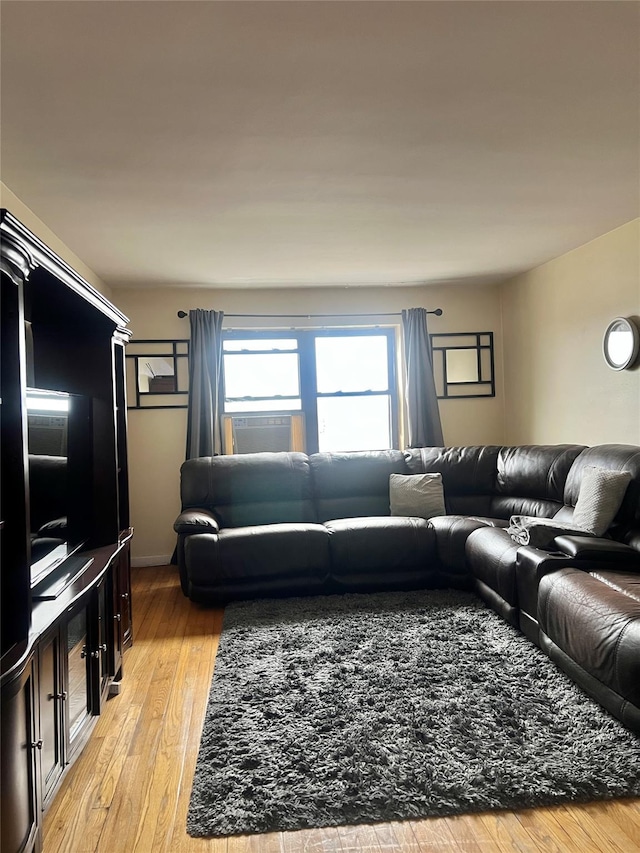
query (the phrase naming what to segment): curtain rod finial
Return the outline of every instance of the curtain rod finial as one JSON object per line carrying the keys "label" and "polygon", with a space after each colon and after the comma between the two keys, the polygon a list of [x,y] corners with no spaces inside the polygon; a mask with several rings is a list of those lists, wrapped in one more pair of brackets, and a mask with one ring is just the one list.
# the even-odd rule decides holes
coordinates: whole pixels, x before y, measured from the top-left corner
{"label": "curtain rod finial", "polygon": [[433,314],[437,316],[441,316],[443,314],[443,310],[440,308],[433,310]]}
{"label": "curtain rod finial", "polygon": [[188,316],[187,312],[181,310],[177,312],[177,316],[182,319],[187,317]]}

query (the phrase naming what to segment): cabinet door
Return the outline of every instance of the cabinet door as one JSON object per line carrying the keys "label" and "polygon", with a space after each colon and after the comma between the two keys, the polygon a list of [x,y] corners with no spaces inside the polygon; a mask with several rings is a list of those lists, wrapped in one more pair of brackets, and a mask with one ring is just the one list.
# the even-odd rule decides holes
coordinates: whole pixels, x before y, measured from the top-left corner
{"label": "cabinet door", "polygon": [[109,576],[98,585],[97,593],[98,597],[98,625],[99,679],[101,704],[107,694],[111,674],[109,656],[109,648],[113,640],[113,615],[111,606],[112,602],[108,594],[110,589]]}
{"label": "cabinet door", "polygon": [[129,551],[127,548],[126,562],[124,571],[126,575],[126,585],[123,581],[121,594],[122,620],[122,632],[123,652],[133,645],[133,622],[131,598],[130,573],[130,566]]}
{"label": "cabinet door", "polygon": [[[118,685],[122,677],[123,639],[123,611],[120,590],[120,554],[112,565],[111,578],[111,601],[112,631],[109,645],[110,661],[109,671]],[[112,684],[110,692],[117,692]]]}
{"label": "cabinet door", "polygon": [[56,630],[39,644],[38,663],[39,740],[43,743],[39,752],[43,805],[45,805],[64,768],[64,711],[63,704],[67,695],[63,687],[63,661],[60,630]]}
{"label": "cabinet door", "polygon": [[110,696],[120,693],[120,685],[123,675],[122,671],[124,651],[132,645],[132,630],[130,584],[130,544],[126,540],[113,565],[111,578],[112,600],[113,634],[110,646],[110,669],[113,679],[109,687]]}
{"label": "cabinet door", "polygon": [[107,577],[104,577],[98,584],[92,594],[89,607],[88,643],[89,647],[91,694],[91,701],[92,713],[98,716],[103,701],[107,698],[110,677],[110,654],[109,650],[113,632],[111,630],[112,622],[109,618],[111,611],[111,604],[108,598],[108,588]]}
{"label": "cabinet door", "polygon": [[119,597],[119,602],[121,618],[120,623],[121,627],[122,649],[124,651],[132,645],[133,639],[133,635],[131,601],[131,580],[130,557],[130,547],[128,542],[125,547],[121,552],[119,556],[117,570],[117,585]]}
{"label": "cabinet door", "polygon": [[88,621],[87,605],[85,605],[70,614],[65,626],[66,656],[66,688],[67,698],[65,704],[67,743],[67,761],[83,739],[82,735],[86,731],[91,712],[89,669]]}
{"label": "cabinet door", "polygon": [[36,755],[41,745],[35,738],[36,724],[36,708],[34,690],[34,664],[32,660],[16,682],[3,688],[1,719],[0,805],[1,851],[11,853],[39,848],[39,828],[38,821],[39,807],[37,790],[37,766]]}

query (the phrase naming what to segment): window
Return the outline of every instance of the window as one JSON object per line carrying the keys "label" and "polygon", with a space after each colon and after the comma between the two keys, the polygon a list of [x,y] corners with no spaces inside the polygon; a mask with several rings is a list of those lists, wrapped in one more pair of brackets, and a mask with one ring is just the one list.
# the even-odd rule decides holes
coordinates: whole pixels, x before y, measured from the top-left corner
{"label": "window", "polygon": [[290,332],[225,332],[223,346],[225,414],[300,413],[304,416],[305,446],[308,452],[386,449],[397,445],[397,398],[395,384],[395,356],[393,329],[369,329],[363,330],[300,331]]}
{"label": "window", "polygon": [[268,339],[231,339],[224,339],[223,349],[224,357],[225,412],[291,411],[301,409],[299,350],[296,338]]}

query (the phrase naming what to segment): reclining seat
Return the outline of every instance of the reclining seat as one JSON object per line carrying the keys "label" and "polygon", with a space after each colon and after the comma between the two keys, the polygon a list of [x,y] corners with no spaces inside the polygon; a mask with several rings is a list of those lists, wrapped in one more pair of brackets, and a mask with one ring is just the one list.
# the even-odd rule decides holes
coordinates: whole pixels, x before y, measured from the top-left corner
{"label": "reclining seat", "polygon": [[440,585],[435,548],[435,534],[429,522],[421,517],[390,516],[389,478],[391,474],[408,474],[403,453],[395,450],[320,453],[309,456],[318,521],[324,523],[328,532],[331,564],[330,590],[334,592],[360,592],[389,589],[432,588]]}
{"label": "reclining seat", "polygon": [[518,602],[516,587],[516,558],[519,547],[506,531],[511,515],[521,515],[548,518],[554,517],[562,508],[566,480],[572,465],[585,448],[579,445],[530,446],[503,447],[498,452],[495,490],[489,501],[489,516],[500,520],[491,528],[476,529],[469,534],[465,544],[465,559],[474,581],[476,592],[507,621],[517,627],[519,623]]}
{"label": "reclining seat", "polygon": [[[584,471],[588,465],[615,471],[628,471],[633,478],[627,489],[624,500],[605,538],[568,535],[555,537],[552,547],[545,549],[522,546],[513,542],[506,531],[476,531],[468,539],[466,551],[468,561],[478,594],[509,622],[518,627],[536,643],[540,642],[538,634],[538,588],[542,577],[570,565],[601,569],[618,567],[626,569],[637,561],[634,548],[640,550],[640,455],[636,447],[624,445],[602,445],[584,449],[578,453],[566,475],[562,496],[563,504],[554,512],[544,512],[560,525],[571,525]],[[556,467],[557,477],[553,487],[556,492],[563,477],[561,468]],[[514,510],[514,514],[542,515],[532,511]]]}
{"label": "reclining seat", "polygon": [[[405,451],[407,466],[411,473],[438,472],[442,474],[447,515],[430,519],[436,533],[441,575],[446,584],[456,587],[473,585],[473,578],[470,574],[466,552],[467,540],[474,531],[496,529],[495,537],[488,533],[488,541],[495,541],[498,550],[495,555],[499,562],[505,548],[512,552],[512,540],[503,533],[512,514],[551,516],[561,508],[564,484],[570,467],[584,447],[576,445],[510,447],[484,446],[472,447],[431,447]],[[508,619],[507,612],[497,606],[498,611]]]}
{"label": "reclining seat", "polygon": [[569,567],[546,575],[540,579],[538,611],[540,630],[540,645],[558,667],[568,674],[582,689],[632,729],[640,732],[640,567],[634,571],[614,570],[590,571]]}
{"label": "reclining seat", "polygon": [[554,542],[564,553],[538,562],[532,554],[525,567],[518,566],[518,583],[524,593],[524,585],[536,586],[539,644],[553,661],[597,701],[631,728],[640,731],[640,452],[637,447],[622,445],[606,445],[587,449],[576,462],[568,478],[565,493],[568,514],[577,500],[582,475],[587,464],[632,474],[621,506],[605,538],[566,536],[558,537]]}
{"label": "reclining seat", "polygon": [[308,457],[303,453],[283,452],[197,458],[186,461],[181,468],[182,511],[174,525],[178,538],[178,563],[183,591],[190,599],[223,603],[256,595],[270,596],[318,593],[323,590],[329,571],[329,535],[327,529],[317,522],[312,496]]}

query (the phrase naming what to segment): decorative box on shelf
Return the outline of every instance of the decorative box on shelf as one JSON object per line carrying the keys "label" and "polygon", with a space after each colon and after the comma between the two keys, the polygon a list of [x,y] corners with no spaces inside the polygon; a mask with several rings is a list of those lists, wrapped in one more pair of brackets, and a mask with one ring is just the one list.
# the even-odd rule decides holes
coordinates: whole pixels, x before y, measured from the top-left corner
{"label": "decorative box on shelf", "polygon": [[173,392],[176,390],[175,381],[175,375],[170,375],[162,376],[162,374],[149,378],[149,392],[154,393],[164,393]]}

